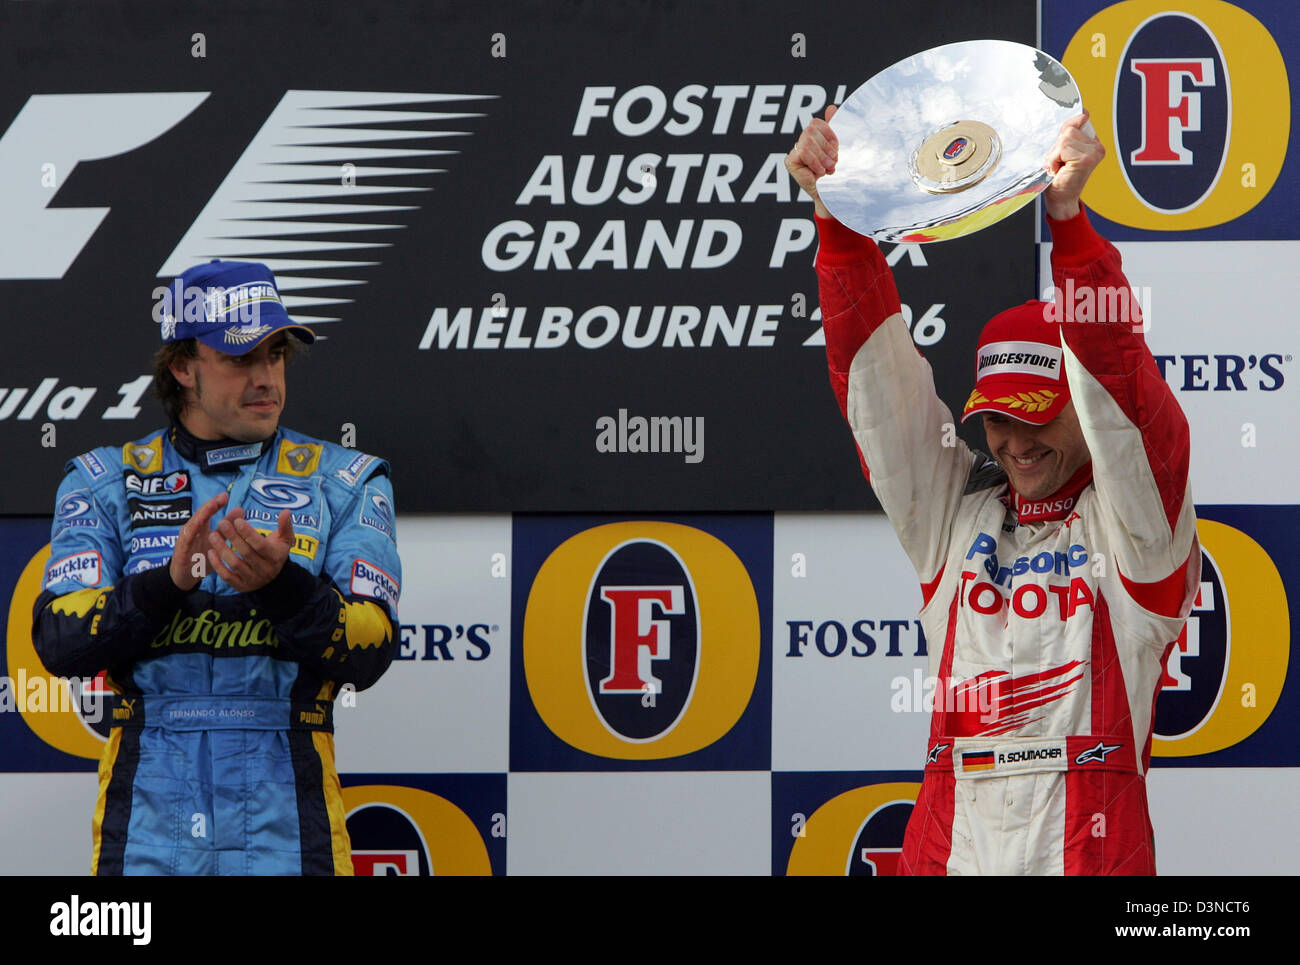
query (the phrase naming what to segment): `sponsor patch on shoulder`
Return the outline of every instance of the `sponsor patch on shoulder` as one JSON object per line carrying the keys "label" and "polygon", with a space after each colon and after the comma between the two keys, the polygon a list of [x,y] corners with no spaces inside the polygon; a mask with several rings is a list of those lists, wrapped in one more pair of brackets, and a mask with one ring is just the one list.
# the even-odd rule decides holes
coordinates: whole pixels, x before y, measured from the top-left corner
{"label": "sponsor patch on shoulder", "polygon": [[73,554],[52,563],[47,567],[46,574],[45,588],[49,589],[59,582],[70,580],[80,583],[87,587],[93,587],[100,582],[102,570],[102,560],[99,552],[91,550]]}
{"label": "sponsor patch on shoulder", "polygon": [[379,531],[395,542],[395,527],[393,507],[387,495],[376,487],[366,486],[362,500],[359,518],[360,524]]}
{"label": "sponsor patch on shoulder", "polygon": [[276,472],[299,476],[310,476],[318,470],[323,448],[321,444],[297,443],[286,439],[281,441],[276,466]]}
{"label": "sponsor patch on shoulder", "polygon": [[345,467],[335,471],[335,476],[349,485],[354,486],[365,477],[365,473],[373,463],[377,461],[376,457],[363,453],[358,453]]}
{"label": "sponsor patch on shoulder", "polygon": [[100,524],[98,510],[93,497],[88,489],[80,489],[68,493],[57,505],[55,521],[59,532],[73,528],[99,528]]}
{"label": "sponsor patch on shoulder", "polygon": [[375,565],[364,560],[355,559],[351,573],[350,591],[353,595],[368,596],[386,603],[396,616],[400,589],[399,583],[391,576]]}
{"label": "sponsor patch on shoulder", "polygon": [[97,478],[103,475],[107,472],[107,468],[95,453],[92,451],[79,456],[78,458],[92,479]]}
{"label": "sponsor patch on shoulder", "polygon": [[162,447],[162,437],[158,436],[145,445],[125,444],[122,449],[124,465],[134,466],[137,471],[144,474],[149,474],[161,471],[163,462]]}

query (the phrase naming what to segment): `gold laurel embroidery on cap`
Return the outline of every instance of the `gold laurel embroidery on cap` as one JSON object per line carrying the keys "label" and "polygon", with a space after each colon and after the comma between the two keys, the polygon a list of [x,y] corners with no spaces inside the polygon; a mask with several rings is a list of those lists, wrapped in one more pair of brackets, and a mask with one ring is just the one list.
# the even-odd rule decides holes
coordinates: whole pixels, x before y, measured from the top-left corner
{"label": "gold laurel embroidery on cap", "polygon": [[237,328],[227,329],[224,334],[224,340],[229,343],[238,344],[245,344],[255,340],[266,332],[270,331],[270,325],[264,325],[248,328]]}
{"label": "gold laurel embroidery on cap", "polygon": [[974,406],[984,404],[988,402],[987,397],[982,394],[978,389],[973,390],[964,408],[969,409]]}
{"label": "gold laurel embroidery on cap", "polygon": [[1022,409],[1027,413],[1035,413],[1045,410],[1051,406],[1060,393],[1047,389],[1042,390],[1018,393],[1014,396],[1003,396],[993,400],[998,403],[1006,405],[1012,409]]}

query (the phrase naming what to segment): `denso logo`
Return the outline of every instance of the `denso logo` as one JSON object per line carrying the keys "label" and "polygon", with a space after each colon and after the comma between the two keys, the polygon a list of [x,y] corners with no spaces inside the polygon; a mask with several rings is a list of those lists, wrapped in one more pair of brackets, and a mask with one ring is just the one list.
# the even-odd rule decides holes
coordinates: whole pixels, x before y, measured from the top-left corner
{"label": "denso logo", "polygon": [[1075,497],[1068,497],[1053,500],[1039,501],[1024,501],[1020,503],[1019,511],[1021,518],[1064,512],[1074,507]]}
{"label": "denso logo", "polygon": [[1285,383],[1285,375],[1280,366],[1292,362],[1292,354],[1268,353],[1261,355],[1208,354],[1168,355],[1154,355],[1162,377],[1173,388],[1180,391],[1246,391],[1253,389],[1276,392]]}
{"label": "denso logo", "polygon": [[697,674],[700,631],[694,586],[683,561],[665,544],[650,540],[632,540],[614,548],[596,570],[588,593],[584,652],[588,690],[597,715],[613,733],[627,740],[651,740],[671,730],[685,711],[693,693]]}

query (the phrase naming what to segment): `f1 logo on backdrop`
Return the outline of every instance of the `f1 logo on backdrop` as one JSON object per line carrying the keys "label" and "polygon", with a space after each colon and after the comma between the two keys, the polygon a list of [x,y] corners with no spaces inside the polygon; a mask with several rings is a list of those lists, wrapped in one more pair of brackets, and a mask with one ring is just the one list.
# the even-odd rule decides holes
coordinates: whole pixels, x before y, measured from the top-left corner
{"label": "f1 logo on backdrop", "polygon": [[1272,36],[1254,16],[1222,0],[1129,0],[1102,9],[1075,31],[1062,60],[1080,86],[1095,127],[1114,162],[1101,165],[1090,180],[1086,201],[1102,216],[1120,224],[1151,230],[1194,230],[1237,219],[1260,202],[1275,184],[1285,159],[1290,123],[1290,97],[1285,62]]}
{"label": "f1 logo on backdrop", "polygon": [[1267,552],[1245,532],[1219,522],[1202,519],[1197,524],[1202,550],[1202,583],[1187,624],[1168,656],[1156,704],[1152,753],[1156,757],[1179,758],[1219,752],[1248,738],[1261,727],[1280,701],[1289,659],[1291,628],[1286,592],[1280,573]]}
{"label": "f1 logo on backdrop", "polygon": [[[545,730],[568,746],[589,755],[626,761],[653,761],[695,753],[727,736],[750,709],[763,657],[762,628],[752,560],[746,565],[731,546],[700,528],[669,522],[639,521],[598,525],[565,537],[541,562],[533,579],[515,579],[527,592],[520,647],[528,700]],[[517,743],[512,739],[512,768],[527,770],[532,762],[516,759]],[[765,746],[747,748],[757,758],[770,754],[770,725]],[[516,520],[516,540],[528,521]],[[518,733],[516,715],[512,712],[512,732]],[[770,551],[764,561],[770,574]]]}
{"label": "f1 logo on backdrop", "polygon": [[[474,115],[384,108],[481,99],[481,95],[289,90],[284,95],[191,226],[175,225],[178,245],[157,272],[167,278],[209,258],[273,258],[282,290],[363,282],[344,263],[327,260],[338,244],[329,240],[339,230],[389,230],[395,226],[366,223],[366,213],[393,210],[386,205],[358,203],[358,194],[379,190],[319,180],[326,163],[349,164],[352,179],[391,173],[391,169],[353,163],[359,152],[348,144],[363,140],[389,157],[415,158],[445,152],[406,147],[411,131],[383,129],[391,122],[445,122]],[[78,163],[116,156],[141,148],[186,120],[211,94],[203,92],[32,95],[0,139],[0,209],[6,213],[0,228],[0,279],[62,279],[107,215],[110,208],[49,207]],[[283,299],[289,310],[331,302],[292,296]],[[335,277],[294,277],[290,271],[332,268]],[[306,235],[306,239],[287,243],[277,237],[286,233]],[[290,202],[283,201],[288,184],[301,184]],[[383,142],[400,141],[400,148],[381,148]],[[435,170],[413,169],[403,173],[434,174]],[[338,320],[312,315],[313,322]],[[361,220],[336,220],[360,213]]]}

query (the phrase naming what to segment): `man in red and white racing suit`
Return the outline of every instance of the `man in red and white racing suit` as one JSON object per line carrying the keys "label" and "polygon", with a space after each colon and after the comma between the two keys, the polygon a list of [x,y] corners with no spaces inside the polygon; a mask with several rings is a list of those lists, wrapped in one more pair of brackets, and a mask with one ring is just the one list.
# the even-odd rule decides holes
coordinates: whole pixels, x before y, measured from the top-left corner
{"label": "man in red and white racing suit", "polygon": [[875,243],[833,220],[816,194],[816,178],[835,169],[836,137],[823,120],[813,120],[787,159],[787,168],[815,200],[820,239],[817,267],[831,381],[860,451],[864,470],[920,578],[931,675],[938,678],[923,784],[905,835],[899,869],[902,874],[1153,874],[1156,866],[1145,788],[1154,706],[1164,661],[1188,614],[1199,581],[1200,555],[1188,479],[1189,435],[1186,419],[1153,363],[1116,249],[1094,231],[1079,203],[1083,185],[1105,152],[1100,143],[1081,131],[1083,115],[1066,123],[1046,165],[1055,178],[1043,196],[1053,239],[1052,267],[1058,305],[1032,302],[996,316],[980,336],[975,385],[964,415],[983,412],[992,461],[952,436],[952,416],[935,391],[931,369],[912,343],[889,268]]}

